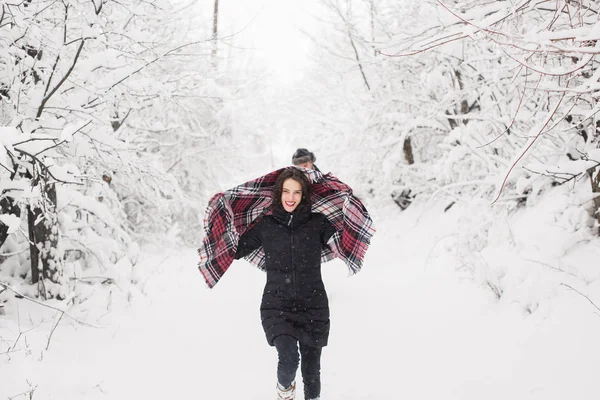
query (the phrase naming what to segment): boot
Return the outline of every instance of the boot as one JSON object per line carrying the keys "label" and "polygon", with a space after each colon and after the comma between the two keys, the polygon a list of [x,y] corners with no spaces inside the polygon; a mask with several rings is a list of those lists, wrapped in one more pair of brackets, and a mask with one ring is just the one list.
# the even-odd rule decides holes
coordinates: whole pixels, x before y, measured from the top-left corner
{"label": "boot", "polygon": [[283,388],[278,382],[277,387],[277,393],[278,395],[277,400],[294,400],[295,398],[295,391],[296,385],[294,380],[288,388]]}

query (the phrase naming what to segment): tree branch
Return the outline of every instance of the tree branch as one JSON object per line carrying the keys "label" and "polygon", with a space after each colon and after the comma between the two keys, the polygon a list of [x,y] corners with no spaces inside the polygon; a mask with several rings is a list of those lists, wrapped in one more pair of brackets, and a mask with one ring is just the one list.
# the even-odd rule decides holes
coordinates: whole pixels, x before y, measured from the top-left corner
{"label": "tree branch", "polygon": [[360,70],[362,76],[366,86],[369,91],[371,89],[366,77],[357,49],[355,45],[352,37],[349,30],[348,31],[348,36],[350,40],[351,45],[354,51],[356,60]]}
{"label": "tree branch", "polygon": [[[66,139],[65,139],[54,144],[54,145],[39,151],[39,152],[34,155],[34,156],[38,157],[37,156],[47,151],[57,147],[66,142]],[[93,121],[91,120],[89,120],[89,121],[72,133],[71,135],[73,135],[80,131],[87,126]]]}
{"label": "tree branch", "polygon": [[[69,69],[60,81],[54,88],[53,90],[44,97],[37,111],[36,118],[40,117],[47,102],[56,92],[68,78],[73,70],[77,62],[83,48],[85,41],[83,39],[78,48],[72,64]],[[58,63],[58,57],[57,60]]]}
{"label": "tree branch", "polygon": [[49,308],[62,313],[72,320],[82,325],[95,328],[103,328],[102,326],[94,325],[80,320],[70,315],[66,311],[56,307],[46,304],[40,302],[34,299],[22,294],[19,292],[13,289],[8,285],[0,281],[0,286],[5,288],[19,296],[23,298],[41,306]]}
{"label": "tree branch", "polygon": [[59,179],[54,176],[46,165],[38,158],[36,156],[25,151],[24,150],[15,148],[16,151],[20,152],[20,153],[30,157],[36,161],[40,164],[42,170],[47,172],[56,182],[58,182],[66,184],[72,184],[83,185],[82,183],[78,182],[72,182],[64,181]]}
{"label": "tree branch", "polygon": [[51,330],[50,334],[48,338],[47,345],[45,350],[48,351],[52,336],[55,330],[58,326],[60,322],[65,314],[64,312],[60,312],[60,316],[59,316],[57,321],[56,322],[53,326]]}
{"label": "tree branch", "polygon": [[[514,114],[507,128],[500,134],[490,141],[484,144],[477,147],[478,148],[486,147],[491,144],[497,140],[510,130],[510,129],[514,124],[524,99],[527,88],[527,83],[528,71],[526,67],[525,74],[525,79],[523,92],[521,96],[518,104]],[[536,90],[539,85],[541,81],[541,76],[537,83]]]}
{"label": "tree branch", "polygon": [[[147,62],[143,65],[130,73],[104,90],[104,94],[108,93],[112,89],[141,71],[151,65],[165,57],[169,56],[177,51],[187,47],[206,42],[207,41],[196,41],[194,42],[186,43],[170,50],[161,55],[157,56],[152,60]],[[99,97],[95,97],[95,98],[82,105],[82,109],[88,107],[93,103],[99,99]]]}
{"label": "tree branch", "polygon": [[563,283],[559,284],[572,290],[580,295],[589,301],[592,306],[598,311],[600,312],[600,307],[599,307],[587,296],[583,294],[574,288],[567,284]]}
{"label": "tree branch", "polygon": [[102,9],[103,5],[104,4],[102,0],[99,0],[99,6],[96,6],[96,0],[91,0],[93,4],[95,13],[97,15],[99,15]]}
{"label": "tree branch", "polygon": [[541,136],[544,131],[544,128],[548,125],[551,120],[553,115],[555,114],[559,107],[565,97],[566,93],[563,93],[552,112],[550,112],[544,124],[540,129],[536,136],[533,138],[509,169],[502,183],[499,191],[497,196],[492,203],[493,204],[499,199],[503,189],[510,174],[517,164],[525,155],[537,140]]}

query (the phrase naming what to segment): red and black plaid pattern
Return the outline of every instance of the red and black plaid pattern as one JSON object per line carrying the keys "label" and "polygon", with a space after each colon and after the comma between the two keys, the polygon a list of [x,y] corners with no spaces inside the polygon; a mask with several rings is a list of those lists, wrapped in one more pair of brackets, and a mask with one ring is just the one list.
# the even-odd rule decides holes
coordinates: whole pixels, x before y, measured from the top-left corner
{"label": "red and black plaid pattern", "polygon": [[[280,169],[216,195],[209,201],[204,220],[205,237],[198,251],[200,258],[199,269],[210,288],[214,287],[233,261],[237,248],[239,237],[261,217],[268,214],[271,203],[272,190],[278,175],[284,169]],[[330,174],[324,175],[317,171],[301,169],[313,184],[312,211],[324,214],[337,229],[329,248],[323,248],[320,261],[325,262],[338,257],[344,261],[352,274],[359,271],[374,232],[373,222],[361,201],[353,195],[351,188]],[[264,271],[264,252],[262,247],[244,258]]]}

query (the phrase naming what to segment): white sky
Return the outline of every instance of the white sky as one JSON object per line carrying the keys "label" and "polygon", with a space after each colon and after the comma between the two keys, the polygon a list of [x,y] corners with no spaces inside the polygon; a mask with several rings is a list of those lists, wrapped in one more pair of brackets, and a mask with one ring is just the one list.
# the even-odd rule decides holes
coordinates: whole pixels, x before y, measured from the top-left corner
{"label": "white sky", "polygon": [[299,29],[310,30],[316,25],[314,19],[309,13],[312,0],[307,1],[287,0],[246,0],[242,1],[220,0],[221,17],[219,22],[223,33],[239,32],[233,40],[233,45],[246,49],[235,57],[239,63],[250,65],[253,70],[266,70],[269,74],[271,83],[278,86],[292,83],[302,77],[302,72],[309,63],[312,43]]}
{"label": "white sky", "polygon": [[[294,116],[288,115],[284,104],[297,96],[298,87],[307,84],[309,80],[306,74],[312,65],[314,54],[314,43],[307,35],[315,35],[319,28],[319,21],[314,17],[319,6],[317,0],[247,0],[243,1],[220,0],[219,25],[220,36],[226,40],[219,44],[219,51],[231,70],[236,71],[235,77],[244,79],[244,85],[250,82],[257,86],[240,105],[245,109],[235,108],[237,128],[243,132],[256,133],[258,129],[264,130],[262,146],[262,150],[268,149],[272,163],[268,168],[275,169],[289,164],[293,153],[299,147],[315,148],[317,144],[309,142],[303,132],[310,129],[296,120]],[[203,7],[211,9],[215,3],[211,0],[211,5]],[[303,118],[301,111],[299,118]]]}

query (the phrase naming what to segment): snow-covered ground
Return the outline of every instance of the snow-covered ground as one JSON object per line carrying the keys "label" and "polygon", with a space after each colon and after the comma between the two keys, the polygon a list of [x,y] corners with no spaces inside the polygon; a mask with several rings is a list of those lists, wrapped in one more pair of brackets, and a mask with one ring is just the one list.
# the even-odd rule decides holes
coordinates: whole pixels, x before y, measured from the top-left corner
{"label": "snow-covered ground", "polygon": [[[508,289],[499,301],[484,279],[457,270],[465,260],[458,256],[452,239],[461,230],[458,215],[429,206],[426,214],[418,204],[401,213],[392,204],[372,212],[378,229],[362,272],[349,278],[344,264],[337,260],[323,265],[324,277],[329,293],[332,317],[330,344],[324,351],[322,362],[323,400],[443,399],[472,400],[487,399],[600,399],[599,365],[600,355],[600,317],[591,303],[582,295],[553,280],[544,285],[544,275],[526,285],[536,294],[536,287],[553,286],[553,296],[539,296],[541,306],[533,311]],[[276,351],[266,344],[258,316],[264,274],[245,262],[237,260],[214,290],[207,290],[197,268],[196,249],[147,251],[134,271],[140,282],[134,284],[80,286],[81,293],[68,308],[69,315],[98,327],[84,326],[64,316],[53,331],[58,312],[27,301],[9,301],[6,315],[0,317],[0,399],[109,400],[130,399],[274,399]],[[504,254],[496,248],[493,253],[494,269],[518,258],[518,254]],[[598,254],[598,241],[586,245]],[[552,249],[539,249],[541,256]]]}

